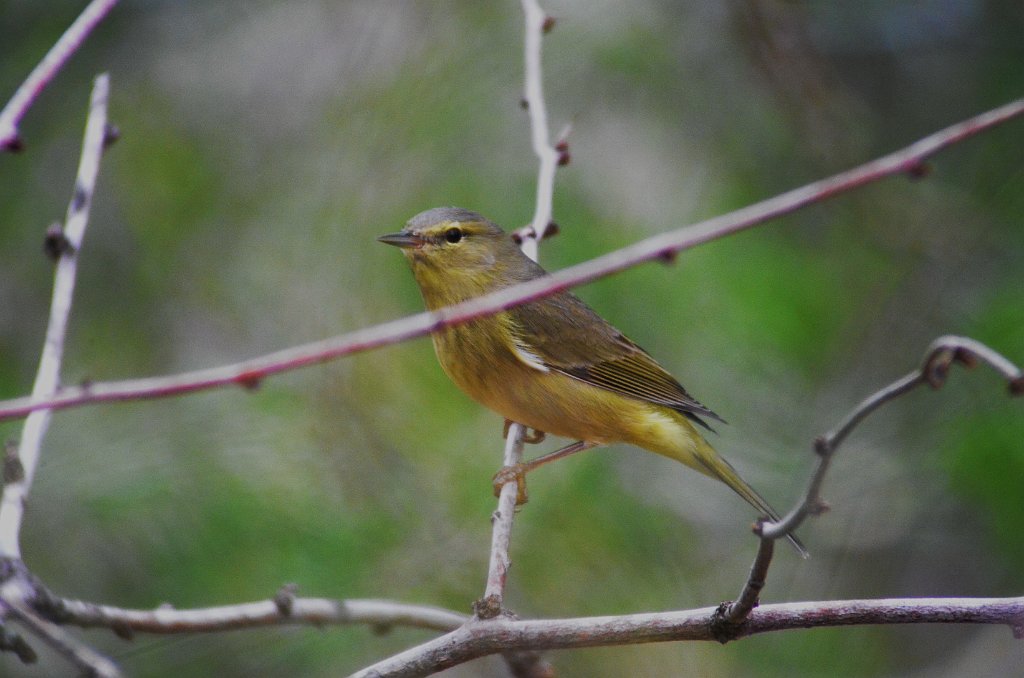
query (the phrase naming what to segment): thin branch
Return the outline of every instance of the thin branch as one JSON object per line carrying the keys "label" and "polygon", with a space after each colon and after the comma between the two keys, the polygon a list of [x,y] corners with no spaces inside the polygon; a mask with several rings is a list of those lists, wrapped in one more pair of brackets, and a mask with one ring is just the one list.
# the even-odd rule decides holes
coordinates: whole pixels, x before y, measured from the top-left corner
{"label": "thin branch", "polygon": [[[530,113],[532,146],[539,159],[539,167],[535,211],[531,225],[514,233],[523,252],[536,262],[539,256],[538,242],[554,230],[552,216],[555,172],[560,156],[550,144],[545,100],[543,94],[543,74],[541,66],[541,45],[543,35],[553,24],[535,0],[522,0],[525,21],[524,40],[525,102]],[[504,591],[511,562],[509,554],[512,529],[519,496],[519,482],[509,480],[500,487],[497,510],[492,514],[492,536],[485,595],[474,604],[475,618],[488,619],[507,613],[504,607]],[[509,669],[516,678],[546,678],[554,675],[553,669],[539,654],[532,652],[507,652],[502,654]],[[507,468],[515,467],[522,463],[526,428],[518,422],[509,422],[502,464]]]}
{"label": "thin branch", "polygon": [[[483,598],[474,605],[475,614],[480,618],[492,618],[503,612],[503,600],[505,584],[510,563],[509,549],[518,493],[517,483],[513,480],[502,485],[499,495],[497,508],[492,516],[492,539],[486,585]],[[504,467],[513,467],[522,462],[525,430],[521,424],[512,423],[507,434],[503,460]]]}
{"label": "thin branch", "polygon": [[290,597],[284,605],[279,597],[273,600],[191,609],[177,609],[164,605],[151,610],[127,609],[75,600],[60,600],[55,603],[53,615],[62,623],[87,628],[99,627],[110,628],[123,637],[129,637],[134,633],[165,634],[212,632],[273,626],[330,626],[363,624],[379,629],[401,626],[443,631],[456,629],[468,620],[468,616],[438,607],[369,599],[337,600],[322,598]]}
{"label": "thin branch", "polygon": [[524,48],[525,82],[524,99],[530,118],[532,147],[539,160],[538,179],[534,215],[529,228],[518,231],[523,251],[533,259],[537,260],[537,243],[545,237],[552,222],[554,180],[559,158],[559,152],[551,145],[546,103],[543,92],[543,74],[541,62],[543,36],[553,25],[553,19],[547,15],[536,0],[521,0],[525,21]]}
{"label": "thin branch", "polygon": [[1018,367],[999,353],[978,341],[966,337],[942,336],[931,343],[919,368],[867,397],[850,412],[837,427],[816,439],[815,444],[818,461],[804,494],[797,505],[779,522],[759,521],[754,531],[761,536],[758,552],[744,587],[735,602],[722,604],[717,611],[713,626],[717,634],[724,639],[732,638],[738,626],[758,604],[759,595],[765,584],[772,557],[774,540],[792,533],[807,517],[821,512],[827,505],[821,497],[821,488],[832,458],[840,445],[857,425],[878,408],[926,383],[937,389],[944,384],[952,364],[956,361],[970,368],[983,361],[1007,379],[1010,395],[1024,394],[1024,375]]}
{"label": "thin branch", "polygon": [[39,615],[28,603],[35,593],[24,571],[19,571],[5,581],[0,590],[0,598],[7,617],[15,620],[81,670],[84,675],[93,676],[97,678],[117,678],[122,675],[117,666],[111,661],[75,638],[61,627]]}
{"label": "thin branch", "polygon": [[[471,622],[453,632],[391,657],[353,674],[353,678],[391,678],[427,675],[480,657],[511,650],[548,650],[672,641],[722,641],[711,629],[717,608],[704,608],[694,610],[600,617],[522,621],[505,619]],[[771,604],[759,606],[737,628],[735,638],[782,630],[876,624],[1003,624],[1015,629],[1024,625],[1024,598],[921,598],[913,599],[862,600]]]}
{"label": "thin branch", "polygon": [[[33,402],[46,401],[58,391],[60,368],[75,284],[78,252],[82,244],[105,142],[109,80],[105,73],[96,78],[92,92],[77,177],[63,227],[48,235],[62,244],[54,250],[58,258],[56,267],[49,320],[38,371],[31,398]],[[0,557],[20,558],[19,535],[25,501],[30,491],[42,444],[52,413],[49,409],[40,409],[32,413],[25,421],[16,459],[17,472],[11,477],[6,476],[11,470],[8,465],[0,507]]]}
{"label": "thin branch", "polygon": [[765,539],[778,539],[797,529],[807,516],[819,513],[826,505],[821,496],[821,486],[834,453],[856,425],[880,407],[924,384],[937,389],[944,384],[952,363],[959,363],[971,368],[980,362],[987,364],[1007,380],[1010,394],[1015,396],[1024,393],[1024,372],[1009,360],[989,347],[971,338],[955,336],[942,336],[931,343],[920,367],[867,397],[852,410],[837,427],[818,438],[815,442],[818,461],[802,499],[791,511],[778,522],[765,521],[759,525],[759,533]]}
{"label": "thin branch", "polygon": [[18,132],[18,125],[41,92],[63,67],[70,57],[81,45],[95,27],[117,3],[117,0],[93,0],[53,46],[18,89],[0,113],[0,150],[15,151],[20,150],[23,145]]}
{"label": "thin branch", "polygon": [[[535,0],[522,0],[525,24],[524,39],[525,100],[530,113],[532,146],[540,161],[535,212],[529,233],[520,235],[519,244],[524,253],[536,262],[539,256],[538,243],[552,219],[552,201],[557,154],[549,144],[546,105],[543,94],[541,60],[541,44],[547,21],[546,14]],[[504,590],[510,559],[508,553],[518,494],[518,483],[511,480],[502,485],[499,495],[498,507],[492,515],[492,540],[487,579],[484,595],[473,607],[479,618],[491,618],[502,612]],[[521,424],[512,422],[507,431],[503,459],[505,468],[516,466],[522,462],[525,430]]]}
{"label": "thin branch", "polygon": [[842,173],[798,188],[733,212],[637,242],[633,245],[537,279],[436,311],[421,313],[320,341],[297,346],[238,363],[169,376],[100,383],[65,388],[53,397],[37,401],[26,397],[0,401],[0,421],[22,417],[37,409],[60,409],[92,403],[169,397],[229,385],[256,387],[264,377],[404,341],[562,291],[652,260],[671,261],[678,252],[741,231],[894,174],[920,172],[923,161],[939,151],[1024,114],[1023,98],[941,130],[905,148]]}
{"label": "thin branch", "polygon": [[735,627],[746,619],[752,610],[759,605],[759,596],[766,583],[768,570],[772,560],[774,549],[774,539],[761,538],[759,542],[759,547],[747,579],[737,599],[730,603],[723,603],[716,611],[716,618],[713,624],[723,624],[727,627],[723,629],[716,629],[716,637],[730,635],[735,631]]}

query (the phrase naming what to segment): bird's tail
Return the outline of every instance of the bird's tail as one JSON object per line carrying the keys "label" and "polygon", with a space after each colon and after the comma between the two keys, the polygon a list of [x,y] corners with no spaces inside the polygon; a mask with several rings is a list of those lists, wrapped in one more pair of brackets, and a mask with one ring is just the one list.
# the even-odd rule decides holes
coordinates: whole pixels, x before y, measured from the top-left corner
{"label": "bird's tail", "polygon": [[[695,468],[709,476],[723,482],[756,509],[776,523],[780,520],[779,514],[747,482],[743,480],[732,466],[698,434],[697,449],[694,458],[697,463]],[[795,534],[789,533],[786,537],[803,558],[809,557],[809,553]]]}

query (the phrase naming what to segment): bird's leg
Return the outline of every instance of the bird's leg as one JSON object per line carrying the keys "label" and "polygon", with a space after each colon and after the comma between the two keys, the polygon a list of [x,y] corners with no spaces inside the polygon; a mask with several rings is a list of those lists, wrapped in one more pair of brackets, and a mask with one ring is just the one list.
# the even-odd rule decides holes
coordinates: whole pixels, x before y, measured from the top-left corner
{"label": "bird's leg", "polygon": [[[540,430],[524,427],[526,432],[523,437],[523,442],[527,444],[537,444],[544,441],[546,437],[546,433]],[[507,438],[511,426],[513,421],[505,418],[502,438]]]}
{"label": "bird's leg", "polygon": [[594,447],[599,443],[584,441],[578,441],[569,445],[526,462],[504,467],[497,472],[492,480],[495,496],[499,496],[503,486],[507,483],[515,481],[517,488],[516,506],[527,503],[528,498],[526,488],[526,474],[531,471],[545,464]]}

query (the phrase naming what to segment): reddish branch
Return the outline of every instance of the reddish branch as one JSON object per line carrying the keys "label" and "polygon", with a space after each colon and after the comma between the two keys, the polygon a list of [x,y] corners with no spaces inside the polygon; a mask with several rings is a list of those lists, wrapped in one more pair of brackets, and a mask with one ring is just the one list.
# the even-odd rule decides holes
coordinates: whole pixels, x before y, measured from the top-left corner
{"label": "reddish branch", "polygon": [[63,67],[70,57],[81,45],[95,27],[116,4],[118,0],[93,0],[53,46],[18,89],[0,113],[0,150],[15,151],[21,150],[23,143],[18,133],[18,125],[41,92]]}
{"label": "reddish branch", "polygon": [[601,278],[650,260],[671,260],[677,253],[762,223],[895,174],[918,172],[925,160],[941,150],[1024,114],[1024,98],[1007,104],[934,133],[905,148],[855,168],[727,214],[659,235],[538,279],[437,311],[422,313],[317,342],[301,345],[238,363],[169,376],[99,383],[63,388],[55,397],[35,400],[27,396],[0,402],[0,421],[22,417],[37,409],[60,409],[92,403],[155,398],[180,395],[222,386],[237,385],[252,388],[271,375],[404,341],[489,314]]}

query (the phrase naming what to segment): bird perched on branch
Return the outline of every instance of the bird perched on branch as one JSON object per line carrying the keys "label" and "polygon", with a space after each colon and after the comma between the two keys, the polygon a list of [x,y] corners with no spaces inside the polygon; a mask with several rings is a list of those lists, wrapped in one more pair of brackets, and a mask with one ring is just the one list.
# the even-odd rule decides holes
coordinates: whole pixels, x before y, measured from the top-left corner
{"label": "bird perched on branch", "polygon": [[[496,487],[514,478],[519,485],[519,502],[525,501],[524,473],[546,462],[598,445],[623,442],[666,456],[723,482],[764,515],[778,521],[778,514],[707,442],[696,427],[710,428],[704,419],[724,420],[695,399],[655,360],[573,294],[560,292],[494,314],[438,330],[432,336],[440,365],[455,384],[474,399],[505,417],[535,430],[580,441],[559,450],[498,473]],[[382,242],[403,249],[428,309],[435,310],[546,275],[546,271],[524,254],[501,228],[473,211],[445,206],[423,212],[410,219],[402,231],[377,238]],[[803,555],[807,552],[792,534],[789,538]]]}

